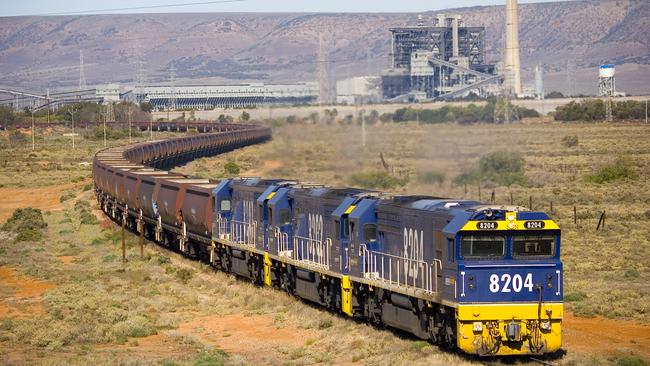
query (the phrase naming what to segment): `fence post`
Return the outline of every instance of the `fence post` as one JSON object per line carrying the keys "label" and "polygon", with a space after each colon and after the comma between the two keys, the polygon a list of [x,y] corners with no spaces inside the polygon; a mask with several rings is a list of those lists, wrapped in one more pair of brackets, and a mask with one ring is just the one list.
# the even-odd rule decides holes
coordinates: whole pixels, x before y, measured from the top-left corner
{"label": "fence post", "polygon": [[603,211],[600,216],[597,226],[596,231],[600,230],[601,228],[604,229],[605,223],[605,211]]}
{"label": "fence post", "polygon": [[495,199],[495,190],[493,189],[491,193],[491,203],[494,203]]}
{"label": "fence post", "polygon": [[573,206],[574,220],[574,224],[577,225],[577,209],[575,205]]}
{"label": "fence post", "polygon": [[513,203],[513,195],[511,191],[510,193],[510,205],[514,204]]}
{"label": "fence post", "polygon": [[532,212],[533,209],[532,204],[532,197],[533,196],[529,195],[529,208]]}
{"label": "fence post", "polygon": [[554,202],[550,201],[550,212],[553,212],[553,203]]}
{"label": "fence post", "polygon": [[482,200],[481,195],[481,185],[479,181],[478,187],[478,191],[479,201],[481,201]]}

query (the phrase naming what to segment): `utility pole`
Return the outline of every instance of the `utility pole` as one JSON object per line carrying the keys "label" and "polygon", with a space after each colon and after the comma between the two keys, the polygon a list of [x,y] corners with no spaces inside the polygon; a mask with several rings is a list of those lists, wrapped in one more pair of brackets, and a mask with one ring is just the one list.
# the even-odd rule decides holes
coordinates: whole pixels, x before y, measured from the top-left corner
{"label": "utility pole", "polygon": [[129,143],[133,142],[132,141],[131,121],[131,107],[132,106],[128,105],[128,119],[129,137]]}
{"label": "utility pole", "polygon": [[71,114],[72,130],[71,136],[72,138],[72,148],[74,151],[75,147],[75,141],[74,122],[74,115],[75,111],[74,104],[69,111],[67,112]]}
{"label": "utility pole", "polygon": [[103,116],[103,139],[104,147],[108,146],[107,145],[106,125],[107,113],[104,113]]}
{"label": "utility pole", "polygon": [[32,108],[31,112],[32,120],[32,151],[36,150],[35,149],[35,132],[34,115],[34,111]]}
{"label": "utility pole", "polygon": [[645,105],[645,122],[647,125],[648,121],[648,101],[646,98]]}

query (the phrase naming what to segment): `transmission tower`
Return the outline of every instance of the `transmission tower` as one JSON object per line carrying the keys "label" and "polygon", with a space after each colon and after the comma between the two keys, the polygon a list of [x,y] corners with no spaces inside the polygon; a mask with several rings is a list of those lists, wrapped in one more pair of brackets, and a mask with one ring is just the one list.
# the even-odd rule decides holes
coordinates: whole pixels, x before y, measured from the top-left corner
{"label": "transmission tower", "polygon": [[567,80],[568,96],[573,96],[575,91],[575,80],[574,78],[576,70],[576,66],[575,61],[572,57],[567,60],[566,72]]}
{"label": "transmission tower", "polygon": [[83,50],[79,50],[79,84],[78,89],[81,90],[86,90],[87,88],[85,73],[84,66]]}
{"label": "transmission tower", "polygon": [[115,119],[114,106],[112,102],[109,102],[105,107],[105,120],[108,122],[115,122]]}
{"label": "transmission tower", "polygon": [[327,55],[324,36],[321,32],[319,35],[319,46],[317,58],[317,66],[319,86],[319,102],[321,105],[330,103],[330,97],[329,93],[330,89],[328,71],[328,64]]}
{"label": "transmission tower", "polygon": [[177,102],[176,98],[175,81],[176,83],[175,76],[175,69],[173,60],[171,61],[170,70],[170,90],[171,96],[168,108],[168,110],[175,110],[176,108]]}

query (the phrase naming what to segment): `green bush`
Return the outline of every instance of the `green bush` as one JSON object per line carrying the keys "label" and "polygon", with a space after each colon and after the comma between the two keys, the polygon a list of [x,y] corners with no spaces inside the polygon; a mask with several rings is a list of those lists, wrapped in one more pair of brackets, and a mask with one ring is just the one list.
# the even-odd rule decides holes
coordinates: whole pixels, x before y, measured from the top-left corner
{"label": "green bush", "polygon": [[515,184],[526,186],[528,181],[524,174],[525,168],[525,159],[518,153],[503,151],[497,151],[485,155],[480,158],[478,167],[460,174],[454,179],[455,183],[460,184],[483,182],[491,182],[507,186]]}
{"label": "green bush", "polygon": [[350,181],[353,185],[365,188],[386,189],[390,189],[406,185],[408,182],[408,178],[398,178],[390,175],[383,171],[371,171],[367,172],[361,172],[351,175]]}
{"label": "green bush", "polygon": [[60,198],[60,202],[62,203],[69,200],[74,198],[75,196],[76,195],[72,192],[65,192]]}
{"label": "green bush", "polygon": [[83,224],[90,225],[94,225],[99,224],[99,220],[90,212],[86,210],[84,210],[80,212],[80,223]]}
{"label": "green bush", "polygon": [[586,181],[600,184],[613,181],[626,179],[633,180],[638,179],[638,175],[634,169],[631,160],[625,157],[619,157],[612,163],[603,165],[599,167],[593,175],[587,175],[584,177]]}
{"label": "green bush", "polygon": [[565,294],[563,298],[565,302],[574,302],[581,301],[587,298],[587,295],[583,292],[577,291],[579,292],[574,292],[566,294]]}
{"label": "green bush", "polygon": [[186,283],[193,277],[193,273],[191,270],[184,268],[180,268],[176,270],[176,276],[181,282],[185,284]]}
{"label": "green bush", "polygon": [[192,366],[220,366],[224,365],[228,358],[228,355],[224,351],[220,350],[215,350],[211,351],[204,351],[198,354],[193,361]]}
{"label": "green bush", "polygon": [[[482,122],[493,123],[505,120],[506,106],[505,101],[494,98],[490,98],[486,104],[482,106],[471,104],[465,107],[457,106],[446,106],[436,109],[414,109],[409,107],[397,109],[392,117],[394,122],[415,121],[417,120],[422,123],[432,123],[455,122],[465,124]],[[539,113],[535,110],[508,104],[511,115],[517,115],[522,118],[527,117],[539,117]]]}
{"label": "green bush", "polygon": [[238,175],[240,172],[240,166],[234,162],[232,161],[228,161],[224,166],[224,171],[225,171],[227,175]]}
{"label": "green bush", "polygon": [[16,241],[37,241],[43,238],[42,230],[47,227],[47,223],[44,220],[41,210],[28,207],[15,210],[10,218],[5,223],[2,227],[2,230],[17,233]]}
{"label": "green bush", "polygon": [[567,135],[562,138],[562,142],[563,146],[568,147],[574,147],[578,145],[578,137],[575,135]]}
{"label": "green bush", "polygon": [[435,171],[429,171],[425,172],[420,176],[420,180],[422,183],[429,184],[438,184],[438,185],[443,183],[445,179],[445,176],[443,172],[437,171],[433,170]]}
{"label": "green bush", "polygon": [[[573,101],[567,104],[557,107],[555,113],[555,120],[566,121],[600,121],[605,119],[606,113],[605,102],[599,98],[592,100],[585,100],[578,102]],[[624,120],[643,119],[645,116],[645,105],[643,101],[622,101],[612,103],[612,113],[614,118],[618,120]]]}
{"label": "green bush", "polygon": [[635,356],[622,356],[616,359],[615,358],[615,362],[616,366],[647,366],[648,362],[642,358]]}

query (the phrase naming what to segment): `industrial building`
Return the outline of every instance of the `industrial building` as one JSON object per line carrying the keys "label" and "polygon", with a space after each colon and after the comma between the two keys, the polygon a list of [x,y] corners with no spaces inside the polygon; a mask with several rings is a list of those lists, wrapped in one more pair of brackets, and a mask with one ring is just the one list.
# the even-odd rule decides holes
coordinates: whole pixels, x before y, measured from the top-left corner
{"label": "industrial building", "polygon": [[465,27],[460,15],[440,14],[435,17],[433,24],[426,24],[420,15],[417,25],[411,26],[391,28],[392,37],[391,42],[392,67],[382,72],[382,93],[385,100],[414,100],[418,101],[449,98],[463,95],[474,89],[481,93],[481,87],[489,83],[498,81],[502,78],[496,74],[495,65],[485,63],[485,27]]}
{"label": "industrial building", "polygon": [[359,76],[336,81],[337,104],[361,104],[376,103],[380,101],[381,97],[381,79],[376,76]]}
{"label": "industrial building", "polygon": [[201,110],[219,107],[225,108],[250,107],[266,104],[282,104],[289,105],[314,103],[318,100],[319,92],[318,83],[311,82],[292,84],[277,84],[269,85],[261,83],[233,85],[157,86],[145,86],[133,88],[134,99],[139,103],[147,102],[153,105],[154,109],[159,110],[194,109]]}

